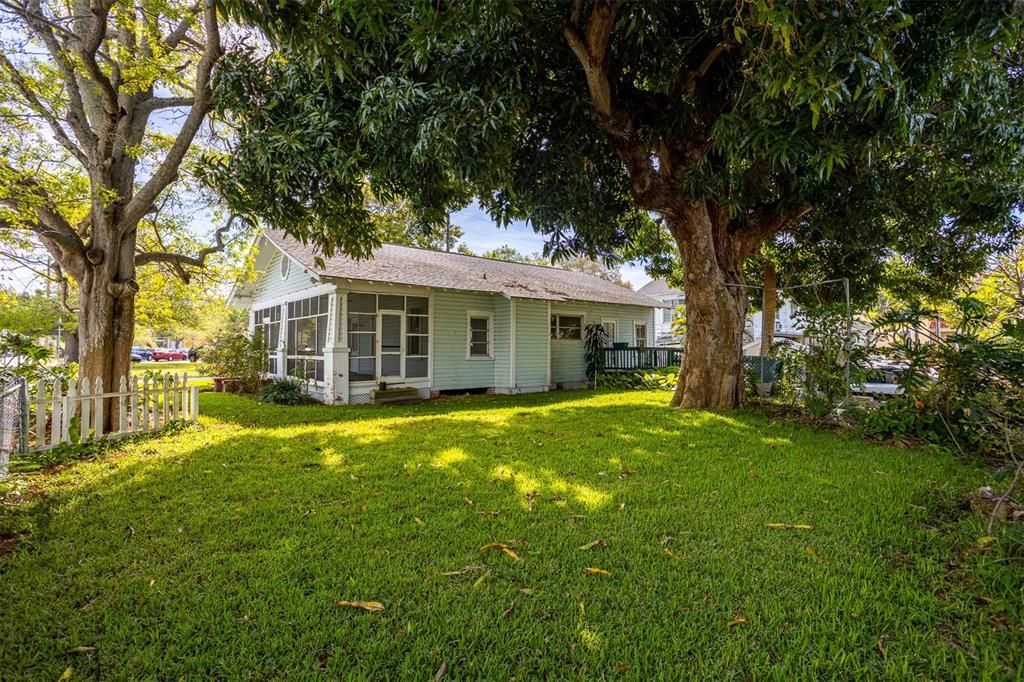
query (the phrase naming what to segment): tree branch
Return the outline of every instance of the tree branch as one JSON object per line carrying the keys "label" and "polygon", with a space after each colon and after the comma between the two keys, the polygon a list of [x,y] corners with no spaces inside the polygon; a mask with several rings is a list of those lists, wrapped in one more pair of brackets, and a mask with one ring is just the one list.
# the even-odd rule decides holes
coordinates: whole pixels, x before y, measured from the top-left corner
{"label": "tree branch", "polygon": [[149,179],[135,194],[125,207],[121,224],[122,234],[136,227],[162,190],[168,186],[177,176],[178,169],[199,128],[212,106],[211,78],[213,67],[222,54],[215,0],[205,0],[204,23],[206,38],[206,45],[197,69],[193,104],[176,138],[163,160]]}
{"label": "tree branch", "polygon": [[194,256],[168,252],[146,252],[138,253],[135,258],[135,264],[139,266],[156,263],[165,263],[173,265],[181,278],[187,283],[189,279],[188,275],[183,266],[198,268],[204,267],[207,257],[215,253],[222,252],[226,246],[225,237],[231,230],[235,220],[239,219],[239,215],[232,215],[226,224],[215,231],[213,245],[202,249]]}
{"label": "tree branch", "polygon": [[0,53],[0,65],[9,72],[11,79],[29,106],[47,122],[56,140],[84,166],[88,163],[87,155],[70,139],[53,112],[46,108],[29,85],[22,74],[8,58],[6,54]]}

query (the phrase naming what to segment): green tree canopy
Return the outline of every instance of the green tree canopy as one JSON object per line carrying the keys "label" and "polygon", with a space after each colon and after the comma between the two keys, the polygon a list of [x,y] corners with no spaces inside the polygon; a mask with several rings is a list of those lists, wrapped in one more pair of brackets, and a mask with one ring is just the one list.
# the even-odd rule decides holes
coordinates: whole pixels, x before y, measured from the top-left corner
{"label": "green tree canopy", "polygon": [[1019,228],[1013,211],[1021,205],[1022,80],[1020,6],[1012,1],[783,3],[772,1],[667,3],[578,0],[574,2],[361,3],[343,0],[298,6],[259,0],[229,0],[231,11],[262,28],[279,49],[266,57],[241,52],[223,63],[216,86],[218,105],[238,123],[239,144],[208,176],[234,208],[332,249],[365,255],[374,242],[358,187],[368,177],[375,193],[403,196],[426,224],[439,224],[448,211],[475,196],[500,226],[521,218],[547,238],[547,255],[665,254],[667,244],[677,249],[685,276],[688,334],[677,404],[730,407],[742,399],[741,339],[747,299],[743,292],[745,262],[770,241],[793,269],[808,277],[850,276],[862,293],[878,287],[945,288],[977,269]]}

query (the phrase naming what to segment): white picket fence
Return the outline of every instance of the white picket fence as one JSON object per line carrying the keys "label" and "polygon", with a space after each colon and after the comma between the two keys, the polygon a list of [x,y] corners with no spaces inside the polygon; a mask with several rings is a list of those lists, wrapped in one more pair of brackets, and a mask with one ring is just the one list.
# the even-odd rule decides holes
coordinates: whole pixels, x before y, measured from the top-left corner
{"label": "white picket fence", "polygon": [[[62,382],[56,381],[49,386],[41,382],[29,389],[29,424],[34,425],[34,434],[29,443],[29,451],[47,450],[72,441],[75,428],[78,442],[118,438],[158,431],[168,424],[179,421],[198,421],[198,387],[189,383],[188,374],[180,375],[165,375],[151,379],[147,377],[128,379],[121,377],[117,391],[105,391],[101,379],[91,382],[86,378],[79,383],[71,379],[65,392]],[[106,429],[105,409],[108,405],[117,413],[110,430]]]}

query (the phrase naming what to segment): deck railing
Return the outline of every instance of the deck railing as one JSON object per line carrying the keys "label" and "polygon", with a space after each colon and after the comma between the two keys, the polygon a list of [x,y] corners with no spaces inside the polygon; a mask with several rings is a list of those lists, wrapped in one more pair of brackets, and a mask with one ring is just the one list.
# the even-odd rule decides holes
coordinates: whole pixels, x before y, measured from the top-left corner
{"label": "deck railing", "polygon": [[604,371],[630,371],[665,368],[670,367],[680,367],[682,352],[680,348],[666,347],[613,347],[604,349]]}

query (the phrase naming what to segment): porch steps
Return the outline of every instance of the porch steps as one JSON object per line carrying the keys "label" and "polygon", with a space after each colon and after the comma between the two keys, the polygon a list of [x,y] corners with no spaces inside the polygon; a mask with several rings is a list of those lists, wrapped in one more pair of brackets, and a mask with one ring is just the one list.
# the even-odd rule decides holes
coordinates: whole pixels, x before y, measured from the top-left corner
{"label": "porch steps", "polygon": [[422,402],[418,389],[409,387],[410,388],[401,388],[375,389],[371,391],[371,399],[374,404],[412,404]]}

